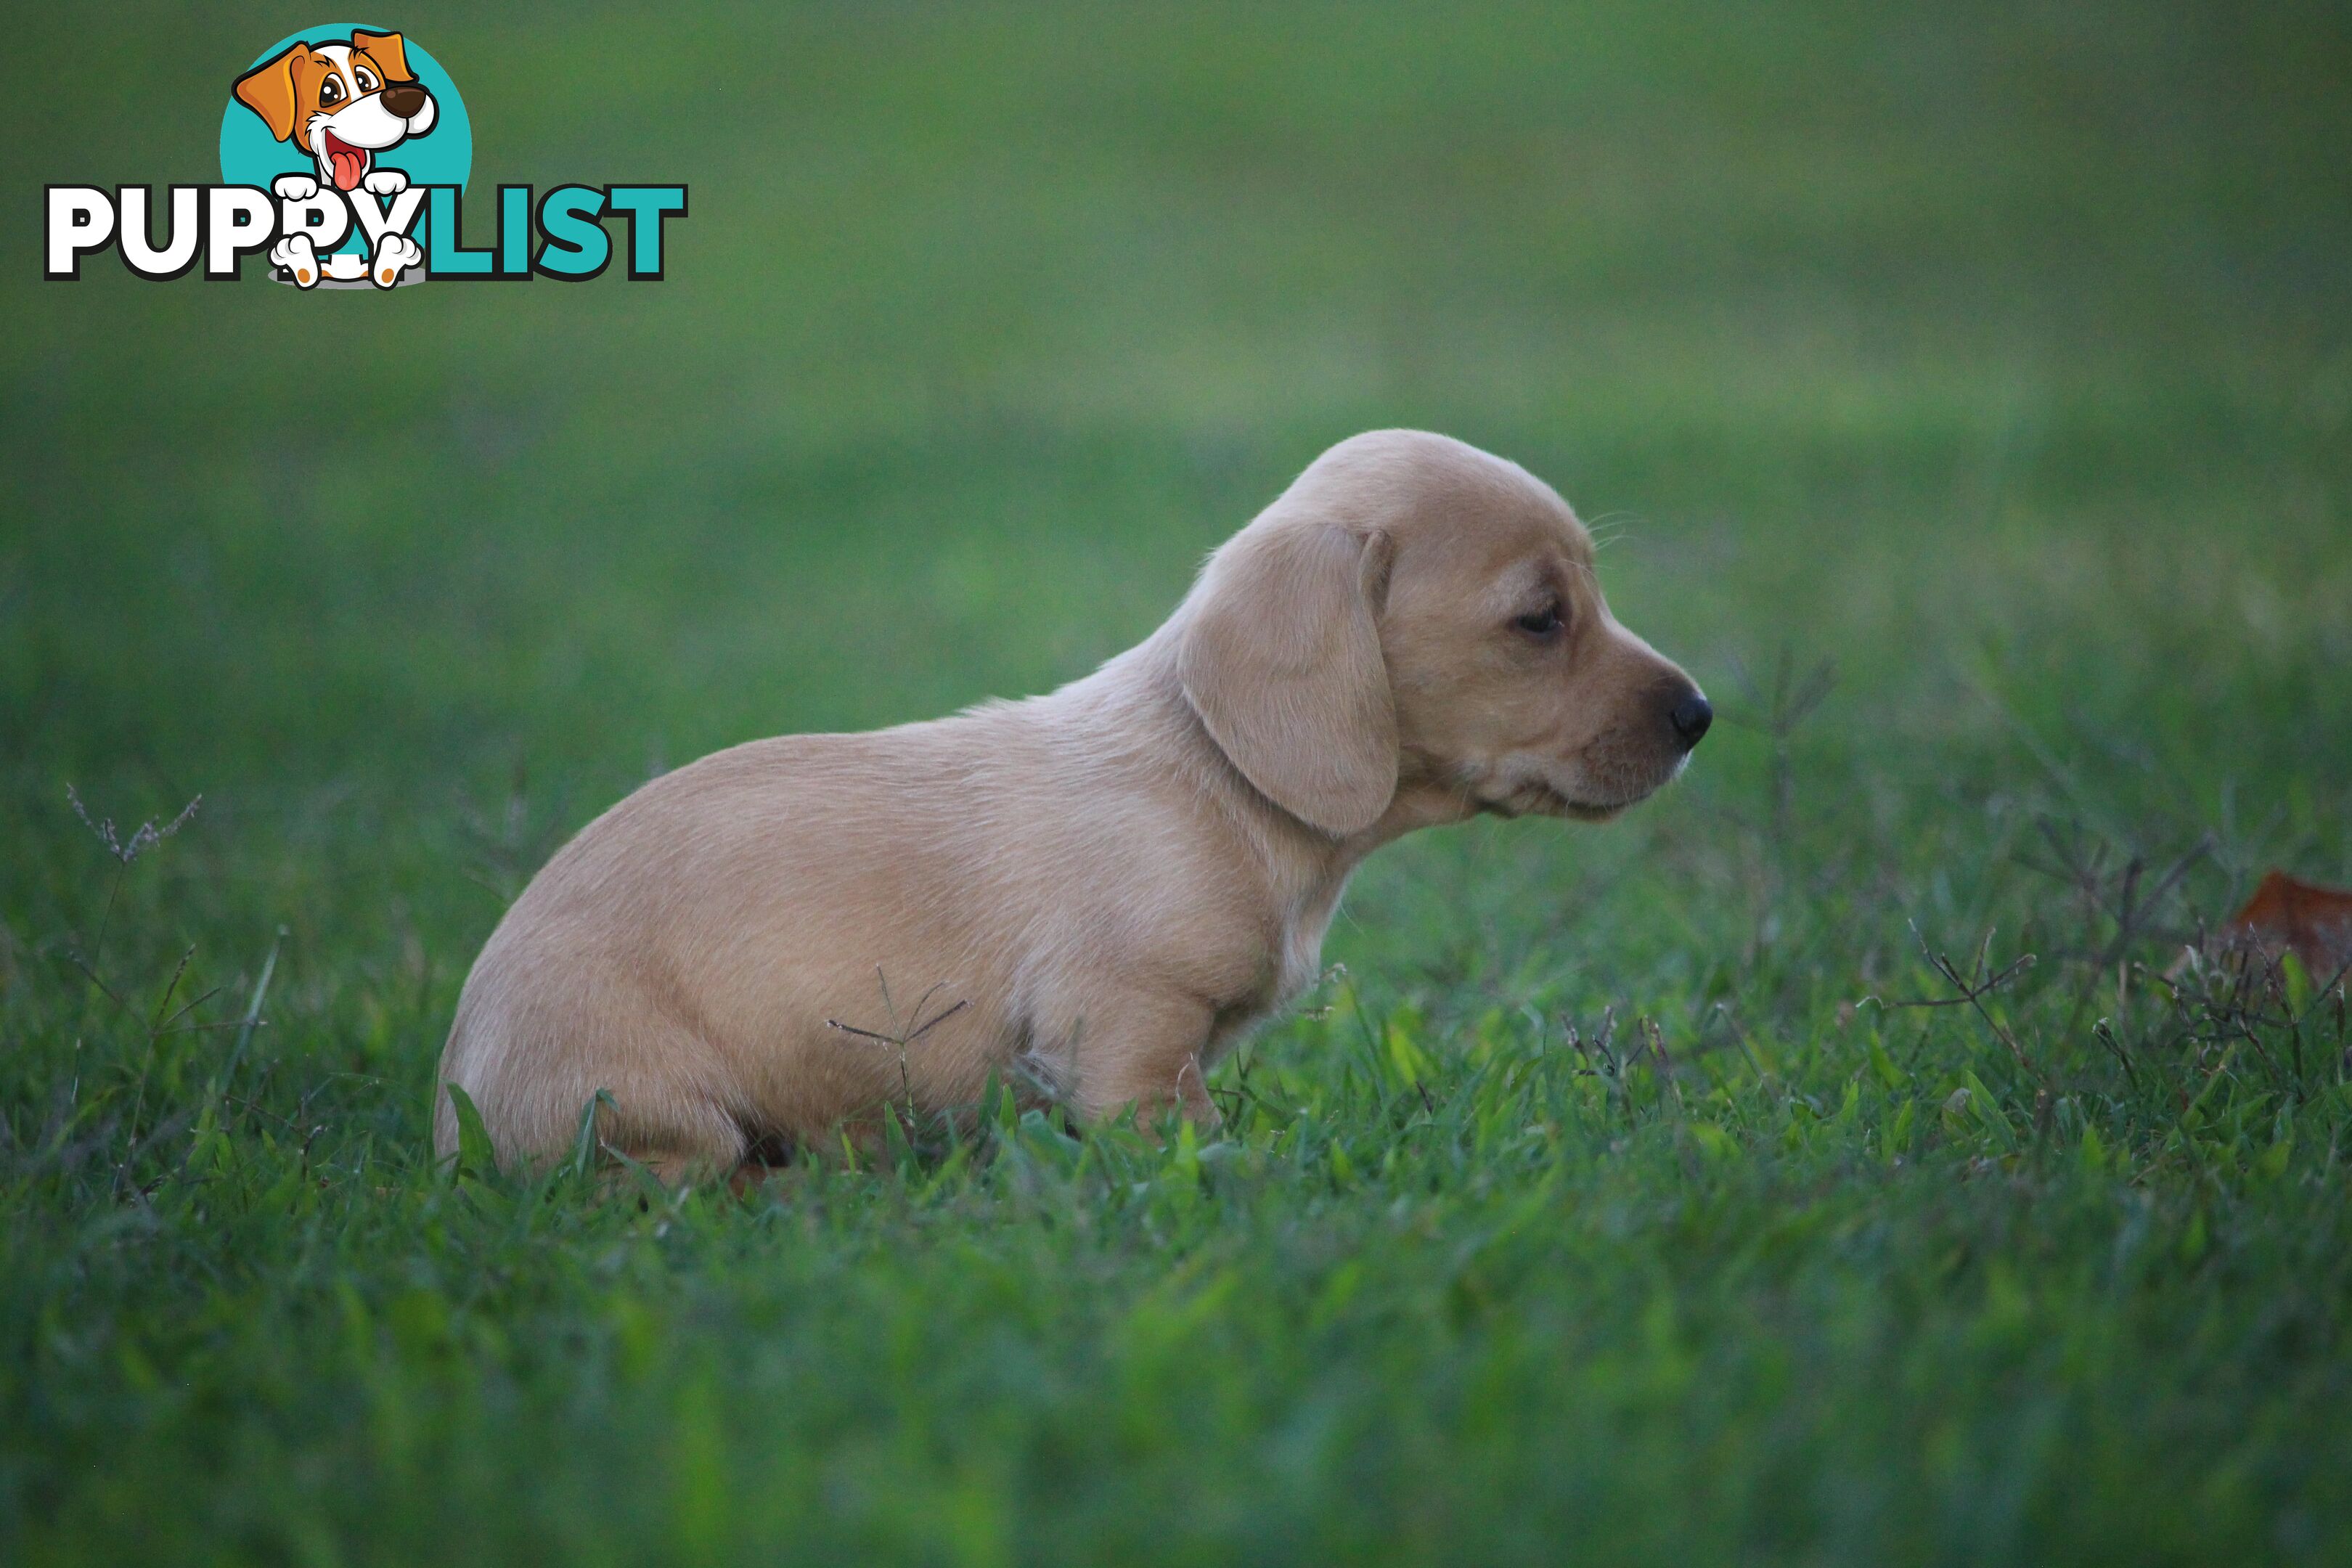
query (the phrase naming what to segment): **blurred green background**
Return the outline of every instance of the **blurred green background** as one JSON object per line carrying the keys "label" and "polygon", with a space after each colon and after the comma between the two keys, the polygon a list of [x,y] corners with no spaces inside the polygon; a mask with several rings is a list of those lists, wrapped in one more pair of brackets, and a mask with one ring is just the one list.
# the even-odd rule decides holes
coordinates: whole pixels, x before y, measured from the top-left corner
{"label": "blurred green background", "polygon": [[[751,1551],[950,1561],[1549,1555],[1570,1539],[1623,1554],[1849,1561],[2340,1556],[2347,1508],[2343,1068],[2318,1043],[2273,1080],[2170,1030],[2146,980],[2273,866],[2352,882],[2352,14],[2340,5],[417,6],[369,18],[429,47],[467,96],[478,183],[686,182],[664,281],[339,292],[132,279],[110,254],[71,285],[39,282],[40,184],[208,182],[227,84],[258,47],[307,19],[280,8],[131,6],[13,16],[0,89],[0,771],[1,1540],[57,1560],[380,1561],[433,1550],[698,1560]],[[1210,549],[1334,439],[1391,424],[1439,428],[1527,463],[1594,522],[1618,614],[1696,673],[1727,715],[1681,788],[1614,829],[1487,824],[1400,846],[1367,870],[1326,953],[1350,969],[1334,1016],[1278,1025],[1259,1054],[1311,1124],[1237,1115],[1217,1180],[1149,1150],[1118,1180],[1035,1156],[644,1214],[436,1178],[424,1152],[429,1071],[472,952],[561,837],[654,771],[754,735],[905,721],[1067,680],[1150,630]],[[1913,937],[2042,958],[2014,1000],[2041,1080],[1959,1011],[1855,1014],[1859,998],[1932,990]],[[1585,1106],[1560,1029],[1647,1016],[1698,1076]],[[123,826],[205,799],[184,832],[118,874],[66,800]],[[1782,664],[1837,672],[1817,712],[1772,718]],[[2107,1016],[2168,1065],[2118,1068],[2090,1027]],[[2136,918],[2118,878],[2188,864]],[[226,1064],[273,947],[265,1022]],[[1992,1099],[2024,1145],[1952,1109]]]}

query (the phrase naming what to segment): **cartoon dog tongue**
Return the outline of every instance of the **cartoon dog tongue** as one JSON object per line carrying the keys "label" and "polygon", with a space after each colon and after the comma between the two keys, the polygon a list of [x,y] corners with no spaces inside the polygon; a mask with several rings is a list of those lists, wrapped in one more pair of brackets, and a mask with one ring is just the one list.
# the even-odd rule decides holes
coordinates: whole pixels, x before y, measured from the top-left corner
{"label": "cartoon dog tongue", "polygon": [[330,132],[325,133],[324,146],[331,168],[334,185],[341,191],[349,192],[358,187],[369,163],[369,154],[365,150],[354,148]]}

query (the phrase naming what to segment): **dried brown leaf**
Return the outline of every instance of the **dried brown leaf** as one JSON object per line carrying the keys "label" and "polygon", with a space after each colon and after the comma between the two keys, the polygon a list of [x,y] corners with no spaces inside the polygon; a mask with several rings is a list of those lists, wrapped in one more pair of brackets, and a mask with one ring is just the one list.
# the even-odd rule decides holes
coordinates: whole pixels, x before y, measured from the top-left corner
{"label": "dried brown leaf", "polygon": [[2325,975],[2352,958],[2352,892],[2305,882],[2275,868],[2266,874],[2250,900],[2229,923],[2228,935],[2270,950],[2291,949],[2313,974]]}

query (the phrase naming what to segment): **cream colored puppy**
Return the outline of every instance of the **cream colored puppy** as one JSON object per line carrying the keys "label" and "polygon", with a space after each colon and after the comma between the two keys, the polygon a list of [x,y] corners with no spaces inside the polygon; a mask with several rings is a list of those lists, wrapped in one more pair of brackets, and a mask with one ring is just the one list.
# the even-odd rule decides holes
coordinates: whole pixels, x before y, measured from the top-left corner
{"label": "cream colored puppy", "polygon": [[[1486,813],[1605,819],[1675,777],[1712,717],[1692,679],[1612,618],[1599,589],[1589,535],[1553,490],[1517,466],[1435,434],[1383,430],[1337,445],[1209,561],[1187,599],[1150,639],[1053,694],[866,734],[788,736],[738,745],[649,783],[591,824],[539,873],[493,933],[465,986],[438,1077],[467,1090],[504,1160],[541,1161],[569,1149],[589,1098],[610,1091],[599,1135],[667,1178],[696,1169],[718,1173],[910,1100],[925,1112],[972,1104],[992,1073],[1040,1079],[1086,1116],[1171,1108],[1214,1124],[1203,1072],[1249,1028],[1317,977],[1322,940],[1349,875],[1368,853],[1411,830]],[[436,1103],[436,1148],[455,1150],[457,1120],[446,1091]]]}

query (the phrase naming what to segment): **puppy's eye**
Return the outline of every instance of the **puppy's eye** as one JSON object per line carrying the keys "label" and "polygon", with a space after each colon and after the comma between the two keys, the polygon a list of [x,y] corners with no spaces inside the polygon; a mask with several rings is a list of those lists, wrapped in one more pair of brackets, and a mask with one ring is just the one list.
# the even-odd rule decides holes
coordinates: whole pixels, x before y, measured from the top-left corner
{"label": "puppy's eye", "polygon": [[331,76],[325,79],[320,88],[320,100],[323,107],[341,101],[346,95],[339,80]]}
{"label": "puppy's eye", "polygon": [[1516,617],[1513,624],[1517,630],[1534,638],[1548,641],[1558,636],[1564,625],[1561,605],[1556,601],[1540,609]]}
{"label": "puppy's eye", "polygon": [[381,85],[374,76],[363,67],[355,67],[353,72],[354,79],[359,89],[363,93],[376,90]]}

